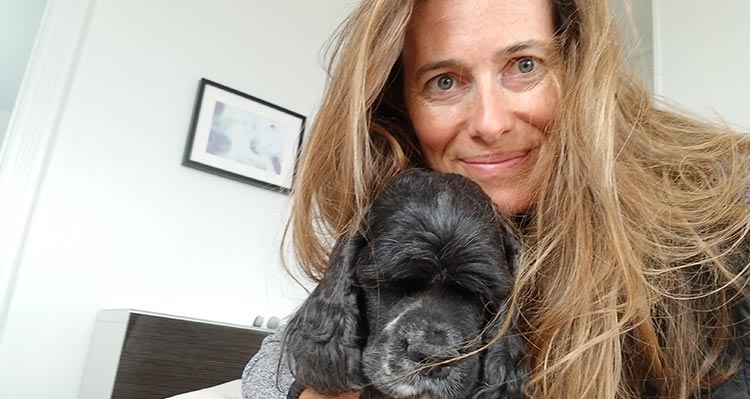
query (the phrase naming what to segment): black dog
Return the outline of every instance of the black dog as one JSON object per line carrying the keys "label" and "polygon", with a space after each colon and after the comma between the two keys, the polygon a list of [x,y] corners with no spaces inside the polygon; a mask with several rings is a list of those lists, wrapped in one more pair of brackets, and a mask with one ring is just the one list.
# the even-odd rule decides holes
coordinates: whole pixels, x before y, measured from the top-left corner
{"label": "black dog", "polygon": [[375,199],[360,234],[340,239],[333,249],[325,276],[287,325],[285,345],[297,383],[323,394],[333,395],[362,389],[362,398],[436,399],[495,398],[521,398],[526,369],[523,342],[516,334],[507,334],[484,351],[478,351],[495,336],[504,317],[504,304],[512,289],[514,260],[518,250],[514,239],[497,217],[492,203],[479,186],[462,176],[412,169],[401,174]]}

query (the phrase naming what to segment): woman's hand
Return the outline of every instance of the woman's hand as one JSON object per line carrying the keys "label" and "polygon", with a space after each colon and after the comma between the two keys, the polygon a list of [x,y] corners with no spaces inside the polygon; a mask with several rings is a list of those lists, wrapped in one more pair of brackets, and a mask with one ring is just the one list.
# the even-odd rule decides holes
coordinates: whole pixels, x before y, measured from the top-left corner
{"label": "woman's hand", "polygon": [[360,392],[352,392],[339,395],[334,397],[330,396],[324,396],[319,394],[312,389],[311,388],[307,388],[300,394],[299,399],[360,399]]}

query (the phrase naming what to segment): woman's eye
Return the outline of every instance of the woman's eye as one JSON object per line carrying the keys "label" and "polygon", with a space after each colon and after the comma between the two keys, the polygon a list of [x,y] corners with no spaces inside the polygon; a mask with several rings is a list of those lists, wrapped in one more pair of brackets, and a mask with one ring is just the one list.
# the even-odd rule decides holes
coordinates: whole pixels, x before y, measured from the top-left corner
{"label": "woman's eye", "polygon": [[508,88],[515,91],[521,91],[528,90],[534,87],[538,84],[544,81],[547,71],[544,62],[539,58],[532,56],[523,56],[511,60],[505,66],[502,71],[502,77],[503,85]]}
{"label": "woman's eye", "polygon": [[536,68],[536,61],[532,58],[523,58],[516,61],[517,65],[517,70],[522,74],[527,74],[533,72]]}
{"label": "woman's eye", "polygon": [[445,90],[449,90],[453,88],[455,84],[454,79],[451,77],[447,75],[442,75],[437,77],[434,83],[437,89],[445,91]]}

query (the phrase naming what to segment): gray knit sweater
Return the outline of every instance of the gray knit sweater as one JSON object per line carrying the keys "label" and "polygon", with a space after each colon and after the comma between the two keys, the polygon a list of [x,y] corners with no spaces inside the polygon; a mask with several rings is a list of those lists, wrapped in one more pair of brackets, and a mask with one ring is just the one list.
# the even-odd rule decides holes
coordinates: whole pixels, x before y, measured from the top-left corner
{"label": "gray knit sweater", "polygon": [[243,399],[286,399],[288,391],[294,381],[286,361],[281,361],[282,352],[283,328],[282,326],[273,333],[265,338],[260,349],[247,364],[242,374],[242,389]]}

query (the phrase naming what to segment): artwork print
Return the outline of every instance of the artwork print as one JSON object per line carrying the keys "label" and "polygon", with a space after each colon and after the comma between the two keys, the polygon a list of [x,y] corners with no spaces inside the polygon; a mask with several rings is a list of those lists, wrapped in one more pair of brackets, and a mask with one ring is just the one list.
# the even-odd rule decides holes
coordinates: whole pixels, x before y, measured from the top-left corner
{"label": "artwork print", "polygon": [[238,180],[281,192],[288,192],[291,188],[305,120],[303,116],[283,108],[219,84],[203,79],[201,83],[183,164]]}

